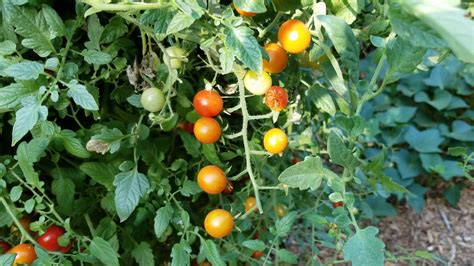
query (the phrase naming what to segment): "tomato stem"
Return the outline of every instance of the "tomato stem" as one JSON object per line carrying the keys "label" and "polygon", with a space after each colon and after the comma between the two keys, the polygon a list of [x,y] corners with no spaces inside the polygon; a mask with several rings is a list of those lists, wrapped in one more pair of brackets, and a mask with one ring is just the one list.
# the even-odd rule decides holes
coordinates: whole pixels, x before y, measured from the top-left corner
{"label": "tomato stem", "polygon": [[21,233],[22,237],[26,238],[27,240],[36,245],[39,246],[39,245],[30,235],[25,229],[15,215],[10,208],[9,204],[6,201],[1,195],[0,198],[0,202],[2,203],[10,217],[11,217],[14,223],[18,229]]}

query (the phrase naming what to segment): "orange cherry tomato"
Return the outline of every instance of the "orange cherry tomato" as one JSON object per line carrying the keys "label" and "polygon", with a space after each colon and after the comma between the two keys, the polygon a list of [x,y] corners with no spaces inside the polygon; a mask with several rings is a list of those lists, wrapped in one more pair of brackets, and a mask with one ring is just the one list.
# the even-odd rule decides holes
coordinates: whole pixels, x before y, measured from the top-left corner
{"label": "orange cherry tomato", "polygon": [[233,4],[233,6],[238,13],[242,16],[247,17],[252,17],[256,15],[256,13],[250,12],[245,11],[237,7],[237,6],[234,1]]}
{"label": "orange cherry tomato", "polygon": [[226,188],[227,180],[224,171],[220,168],[216,166],[212,165],[208,165],[201,169],[198,174],[197,179],[199,187],[205,192],[209,194],[218,194],[222,192]]}
{"label": "orange cherry tomato", "polygon": [[198,141],[199,141],[204,144],[211,144],[216,142],[220,138],[221,134],[221,128],[219,124],[215,119],[206,117],[203,117],[196,121],[196,122],[194,126],[194,134]]}
{"label": "orange cherry tomato", "polygon": [[249,197],[245,200],[244,204],[244,208],[246,212],[253,208],[256,204],[256,198],[252,196],[250,197]]}
{"label": "orange cherry tomato", "polygon": [[252,253],[252,257],[256,259],[262,258],[261,257],[265,254],[261,251],[255,251]]}
{"label": "orange cherry tomato", "polygon": [[341,207],[344,206],[344,203],[341,201],[337,202],[335,202],[332,204],[333,208]]}
{"label": "orange cherry tomato", "polygon": [[310,32],[306,26],[303,22],[299,20],[293,19],[294,20],[289,20],[283,23],[280,27],[278,34],[278,39],[280,44],[287,52],[295,54],[302,52],[309,47],[311,40],[311,36]]}
{"label": "orange cherry tomato", "polygon": [[286,212],[286,208],[283,204],[279,204],[275,207],[275,211],[277,215],[277,216],[281,218],[285,216]]}
{"label": "orange cherry tomato", "polygon": [[207,214],[205,219],[204,224],[205,229],[208,234],[215,238],[221,238],[226,236],[231,233],[234,223],[234,219],[232,215],[228,211],[221,209],[215,209]]}
{"label": "orange cherry tomato", "polygon": [[15,260],[14,261],[13,266],[17,266],[19,264],[24,264],[31,265],[36,258],[37,258],[33,245],[29,244],[19,244],[8,251],[7,253],[12,254],[16,254]]}
{"label": "orange cherry tomato", "polygon": [[279,112],[285,108],[287,106],[288,102],[288,95],[285,89],[281,87],[277,86],[272,86],[265,94],[264,102],[272,111]]}
{"label": "orange cherry tomato", "polygon": [[269,57],[269,61],[263,59],[263,63],[264,71],[271,73],[278,73],[284,70],[287,65],[288,61],[288,56],[286,52],[282,47],[275,43],[269,43],[264,46],[265,49]]}
{"label": "orange cherry tomato", "polygon": [[270,130],[264,135],[264,147],[266,151],[272,154],[279,154],[283,152],[286,148],[288,144],[288,138],[284,131],[281,131],[283,130],[276,128],[274,128]]}
{"label": "orange cherry tomato", "polygon": [[209,90],[201,90],[194,96],[193,103],[195,109],[197,113],[204,117],[213,117],[219,114],[223,109],[223,101],[221,97],[218,92]]}

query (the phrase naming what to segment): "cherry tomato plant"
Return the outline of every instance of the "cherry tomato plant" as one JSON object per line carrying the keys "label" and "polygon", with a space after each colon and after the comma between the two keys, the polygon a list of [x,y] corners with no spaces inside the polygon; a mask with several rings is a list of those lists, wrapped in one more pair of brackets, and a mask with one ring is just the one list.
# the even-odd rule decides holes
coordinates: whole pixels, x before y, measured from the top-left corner
{"label": "cherry tomato plant", "polygon": [[[453,181],[447,194],[454,195],[463,175],[472,180],[472,98],[474,51],[469,47],[473,38],[472,4],[421,0],[364,1],[268,0],[202,1],[185,0],[165,1],[42,0],[6,0],[0,1],[0,200],[0,265],[167,265],[332,265],[346,263],[357,266],[435,259],[443,260],[428,252],[396,254],[387,249],[370,221],[390,213],[393,205],[405,203],[420,210],[426,190],[422,185]],[[441,111],[452,125],[432,125],[428,107]],[[435,93],[423,86],[439,86]]]}

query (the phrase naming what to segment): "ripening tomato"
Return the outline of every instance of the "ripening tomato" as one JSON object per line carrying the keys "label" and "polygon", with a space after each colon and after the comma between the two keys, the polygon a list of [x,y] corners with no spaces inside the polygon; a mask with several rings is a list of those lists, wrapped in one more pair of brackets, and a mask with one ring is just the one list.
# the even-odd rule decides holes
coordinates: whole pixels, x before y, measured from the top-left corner
{"label": "ripening tomato", "polygon": [[8,251],[7,253],[12,254],[16,254],[15,260],[14,261],[13,266],[17,266],[19,264],[24,264],[31,265],[36,258],[37,258],[33,245],[29,244],[19,244]]}
{"label": "ripening tomato", "polygon": [[271,86],[272,84],[272,80],[270,76],[267,72],[264,71],[260,74],[254,71],[248,71],[245,76],[244,79],[244,84],[246,89],[254,95],[262,95],[266,93]]}
{"label": "ripening tomato", "polygon": [[256,13],[250,12],[245,11],[237,7],[237,6],[234,1],[233,4],[233,6],[238,13],[242,16],[247,17],[252,17],[256,15]]}
{"label": "ripening tomato", "polygon": [[45,249],[49,251],[57,251],[62,248],[67,248],[67,246],[65,247],[61,246],[58,241],[58,238],[63,235],[65,233],[64,229],[56,225],[52,225],[48,228],[47,228],[46,232],[40,236],[37,240],[38,243]]}
{"label": "ripening tomato", "polygon": [[265,49],[269,57],[269,61],[263,59],[263,63],[264,71],[271,73],[278,73],[284,70],[287,65],[288,61],[288,56],[286,52],[282,47],[275,43],[269,43],[264,46]]}
{"label": "ripening tomato", "polygon": [[244,204],[244,208],[247,213],[250,209],[252,209],[256,204],[256,198],[252,196],[250,197],[249,197],[245,200]]}
{"label": "ripening tomato", "polygon": [[161,110],[164,107],[165,103],[165,97],[163,93],[160,89],[152,87],[152,88],[145,89],[142,93],[140,101],[144,109],[150,112],[157,112]]}
{"label": "ripening tomato", "polygon": [[205,261],[201,263],[200,266],[213,266],[207,261]]}
{"label": "ripening tomato", "polygon": [[189,133],[194,134],[194,123],[184,122],[180,122],[177,127],[180,128],[185,131]]}
{"label": "ripening tomato", "polygon": [[225,188],[222,192],[227,195],[227,194],[231,194],[233,191],[233,185],[231,181],[227,181],[227,184]]}
{"label": "ripening tomato", "polygon": [[311,35],[309,30],[303,22],[299,20],[293,19],[294,20],[289,20],[283,23],[280,27],[278,34],[278,39],[280,44],[287,52],[295,54],[300,53],[307,49],[310,44],[311,40]]}
{"label": "ripening tomato", "polygon": [[286,208],[285,205],[281,204],[279,204],[275,207],[275,211],[277,215],[277,216],[281,218],[285,216],[286,212]]}
{"label": "ripening tomato", "polygon": [[264,135],[264,147],[266,151],[272,154],[279,154],[283,152],[286,148],[288,144],[288,138],[284,131],[281,131],[283,130],[276,128],[274,128],[270,130]]}
{"label": "ripening tomato", "polygon": [[224,237],[231,233],[234,223],[234,219],[232,215],[228,211],[221,209],[215,209],[207,214],[205,219],[204,224],[205,229],[208,234],[215,238],[219,238]]}
{"label": "ripening tomato", "polygon": [[195,124],[194,127],[194,134],[197,140],[204,144],[211,144],[215,142],[220,139],[221,133],[221,128],[219,124],[215,119],[206,117],[201,117],[203,118],[198,119]]}
{"label": "ripening tomato", "polygon": [[288,95],[285,89],[281,87],[277,86],[272,86],[265,94],[264,102],[272,111],[279,112],[285,108],[287,106],[288,102]]}
{"label": "ripening tomato", "polygon": [[197,179],[199,187],[205,192],[209,194],[218,194],[222,192],[226,187],[227,181],[224,171],[220,168],[216,166],[212,165],[208,165],[201,169],[198,174]]}
{"label": "ripening tomato", "polygon": [[4,254],[5,253],[9,250],[10,250],[11,246],[6,242],[4,241],[0,241],[0,254]]}
{"label": "ripening tomato", "polygon": [[204,117],[213,117],[219,114],[223,109],[223,102],[222,98],[218,92],[210,90],[201,90],[194,96],[193,103],[196,112],[200,115]]}
{"label": "ripening tomato", "polygon": [[185,50],[184,50],[178,46],[173,46],[166,48],[167,55],[170,56],[170,64],[171,68],[176,69],[177,69],[181,68],[183,59],[186,54]]}
{"label": "ripening tomato", "polygon": [[[31,233],[31,230],[30,225],[31,221],[29,217],[25,216],[21,218],[20,217],[19,221],[23,228],[29,233]],[[12,225],[10,230],[12,234],[19,236],[21,236],[21,234],[19,230],[16,226],[17,225]]]}
{"label": "ripening tomato", "polygon": [[252,257],[256,259],[262,258],[261,257],[265,254],[261,251],[255,251],[252,253]]}
{"label": "ripening tomato", "polygon": [[341,201],[337,202],[335,202],[332,204],[333,208],[341,207],[344,206],[344,203]]}

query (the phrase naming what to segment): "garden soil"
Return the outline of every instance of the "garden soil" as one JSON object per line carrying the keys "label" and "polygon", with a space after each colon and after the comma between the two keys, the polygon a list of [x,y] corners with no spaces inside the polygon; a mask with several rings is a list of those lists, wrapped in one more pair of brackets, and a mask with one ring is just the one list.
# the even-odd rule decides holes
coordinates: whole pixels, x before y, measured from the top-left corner
{"label": "garden soil", "polygon": [[[398,214],[396,217],[382,219],[379,224],[380,236],[386,244],[387,249],[397,254],[406,254],[406,251],[427,250],[441,257],[450,265],[470,266],[474,264],[474,185],[469,188],[463,189],[458,206],[452,207],[443,198],[428,198],[426,201],[426,207],[420,214],[416,214],[412,209],[405,207],[401,207],[397,210]],[[402,263],[388,263],[385,265],[406,265]],[[423,265],[438,265],[435,263],[426,263]]]}

